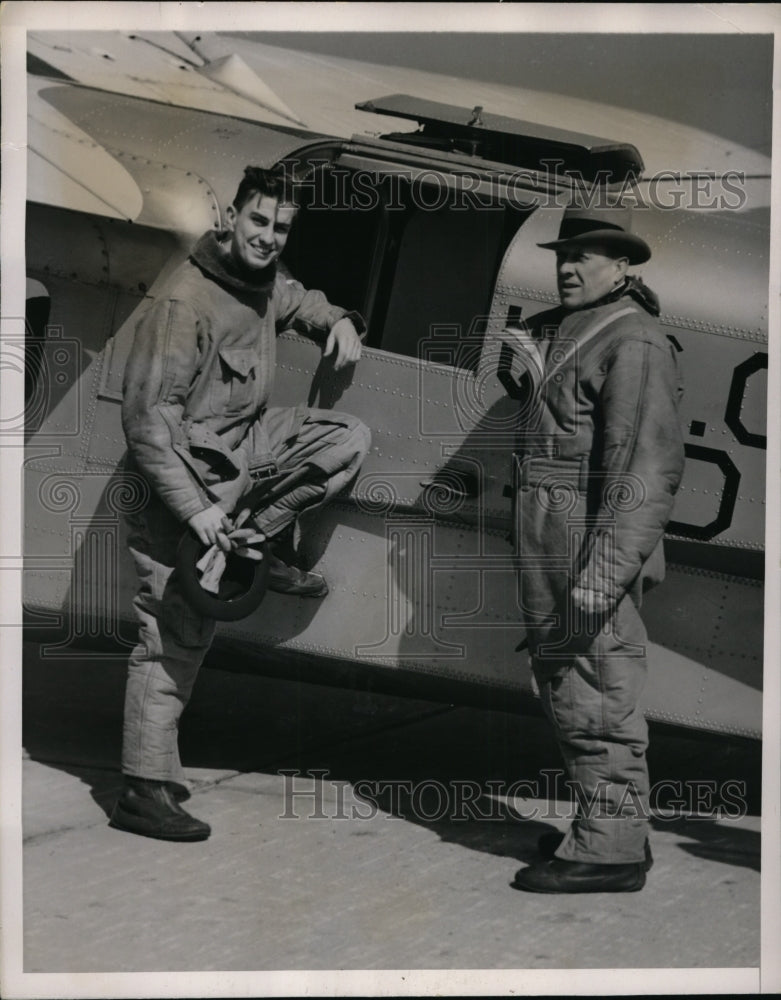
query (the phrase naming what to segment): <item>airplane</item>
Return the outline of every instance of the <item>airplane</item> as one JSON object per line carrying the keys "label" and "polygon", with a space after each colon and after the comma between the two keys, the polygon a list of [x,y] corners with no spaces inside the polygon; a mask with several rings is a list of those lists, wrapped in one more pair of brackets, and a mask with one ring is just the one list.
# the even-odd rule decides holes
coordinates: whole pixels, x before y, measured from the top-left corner
{"label": "airplane", "polygon": [[[640,275],[662,298],[661,326],[675,348],[686,388],[681,413],[688,462],[666,538],[667,579],[643,601],[651,661],[643,708],[652,722],[723,736],[761,739],[770,157],[698,130],[593,102],[274,48],[254,39],[189,33],[32,32],[28,36],[28,146],[26,399],[18,430],[25,443],[24,609],[26,634],[48,658],[80,657],[90,648],[124,658],[135,643],[135,572],[125,548],[123,513],[144,501],[145,484],[122,475],[121,385],[137,313],[205,229],[219,226],[245,165],[289,164],[302,179],[303,202],[284,260],[294,278],[367,317],[368,337],[357,369],[336,373],[315,344],[291,330],[281,334],[273,405],[335,406],[362,418],[372,429],[373,447],[351,492],[313,518],[304,537],[308,562],[330,580],[329,598],[318,602],[270,594],[249,618],[221,625],[208,662],[215,666],[515,711],[539,711],[521,629],[509,486],[522,369],[514,341],[520,320],[558,302],[551,254],[536,245],[556,237],[563,210],[577,185],[634,196],[640,209],[638,229],[654,249]],[[304,107],[297,99],[304,76],[308,82]]]}

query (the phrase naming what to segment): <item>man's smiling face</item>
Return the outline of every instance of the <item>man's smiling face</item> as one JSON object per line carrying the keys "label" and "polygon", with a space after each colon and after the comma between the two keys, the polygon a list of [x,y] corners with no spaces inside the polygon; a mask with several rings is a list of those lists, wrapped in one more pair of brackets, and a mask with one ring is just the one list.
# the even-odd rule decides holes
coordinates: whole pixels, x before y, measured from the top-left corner
{"label": "man's smiling face", "polygon": [[567,308],[574,309],[582,308],[598,300],[620,284],[626,274],[628,263],[626,258],[616,258],[608,255],[602,247],[596,245],[579,248],[564,249],[557,251],[557,283],[561,304]]}
{"label": "man's smiling face", "polygon": [[231,232],[230,255],[236,263],[249,270],[258,271],[265,269],[275,262],[285,247],[297,210],[296,206],[280,202],[274,197],[256,193],[238,211],[233,204],[227,207],[226,214],[228,227]]}

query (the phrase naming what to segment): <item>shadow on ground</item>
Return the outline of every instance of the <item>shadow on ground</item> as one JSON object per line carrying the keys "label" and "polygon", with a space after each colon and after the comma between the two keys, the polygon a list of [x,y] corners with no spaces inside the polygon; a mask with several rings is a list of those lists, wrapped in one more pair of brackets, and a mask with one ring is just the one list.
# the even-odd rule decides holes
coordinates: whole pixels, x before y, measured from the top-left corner
{"label": "shadow on ground", "polygon": [[[203,669],[182,724],[180,743],[184,766],[213,772],[217,781],[224,773],[298,771],[302,779],[318,771],[326,811],[338,787],[349,787],[354,801],[427,827],[444,841],[526,863],[534,859],[539,834],[553,828],[563,829],[571,808],[555,744],[544,719],[439,704],[289,681]],[[118,790],[125,669],[122,661],[84,655],[81,660],[42,660],[38,645],[25,646],[23,734],[26,755],[75,776],[87,785],[95,802],[108,814]],[[715,739],[658,727],[653,729],[649,760],[652,782],[657,784],[655,829],[675,832],[681,839],[680,848],[695,857],[759,870],[759,834],[741,827],[715,823],[719,807],[732,819],[740,813],[760,814],[761,746],[752,742]],[[704,818],[690,818],[697,810]]]}

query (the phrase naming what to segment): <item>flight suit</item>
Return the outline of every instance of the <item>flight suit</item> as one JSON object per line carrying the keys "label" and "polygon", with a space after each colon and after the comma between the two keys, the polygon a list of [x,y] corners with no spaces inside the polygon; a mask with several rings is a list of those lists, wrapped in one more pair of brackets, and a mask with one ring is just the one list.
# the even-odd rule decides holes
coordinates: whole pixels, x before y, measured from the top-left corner
{"label": "flight suit", "polygon": [[[647,826],[649,783],[646,761],[647,728],[639,703],[646,673],[646,633],[638,611],[643,591],[664,577],[662,538],[682,474],[684,457],[677,407],[681,391],[673,348],[657,326],[655,301],[630,278],[624,295],[610,296],[582,310],[551,309],[530,319],[529,394],[525,402],[515,470],[515,528],[520,564],[520,595],[534,673],[545,712],[555,729],[579,812],[556,856],[562,860],[602,864],[643,862]],[[572,595],[576,586],[598,592],[606,598],[606,609],[596,614]]]}
{"label": "flight suit", "polygon": [[127,468],[146,477],[152,493],[148,506],[129,517],[129,545],[141,583],[134,603],[139,620],[139,642],[130,655],[126,693],[122,767],[125,774],[157,780],[182,780],[177,744],[178,720],[189,698],[201,663],[211,643],[216,623],[194,613],[181,594],[174,569],[177,547],[188,518],[217,502],[230,515],[240,497],[269,470],[312,465],[313,476],[254,519],[259,529],[272,537],[294,521],[300,511],[325,502],[352,482],[370,446],[370,433],[361,421],[350,415],[307,407],[267,408],[276,362],[276,331],[292,326],[314,337],[323,337],[339,319],[349,315],[360,333],[364,328],[362,318],[330,304],[321,292],[306,289],[280,272],[266,269],[257,277],[241,272],[220,250],[217,233],[207,231],[139,321],[124,378],[122,417],[128,448]]}

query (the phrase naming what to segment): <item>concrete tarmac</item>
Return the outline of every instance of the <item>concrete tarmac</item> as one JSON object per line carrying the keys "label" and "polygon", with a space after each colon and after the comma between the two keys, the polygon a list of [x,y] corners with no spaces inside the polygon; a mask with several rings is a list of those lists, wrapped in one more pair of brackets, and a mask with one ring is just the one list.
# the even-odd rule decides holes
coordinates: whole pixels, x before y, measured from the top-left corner
{"label": "concrete tarmac", "polygon": [[641,893],[565,896],[525,894],[509,887],[516,869],[535,860],[538,835],[568,826],[567,789],[555,780],[560,761],[545,720],[204,669],[183,722],[180,744],[192,796],[185,807],[214,828],[209,841],[193,844],[166,843],[109,829],[106,819],[117,791],[124,681],[123,661],[85,657],[74,660],[45,659],[31,642],[25,646],[23,797],[24,851],[24,972],[145,972],[178,970],[744,968],[759,965],[760,746],[653,729],[650,765],[656,791],[652,835],[655,864]]}

